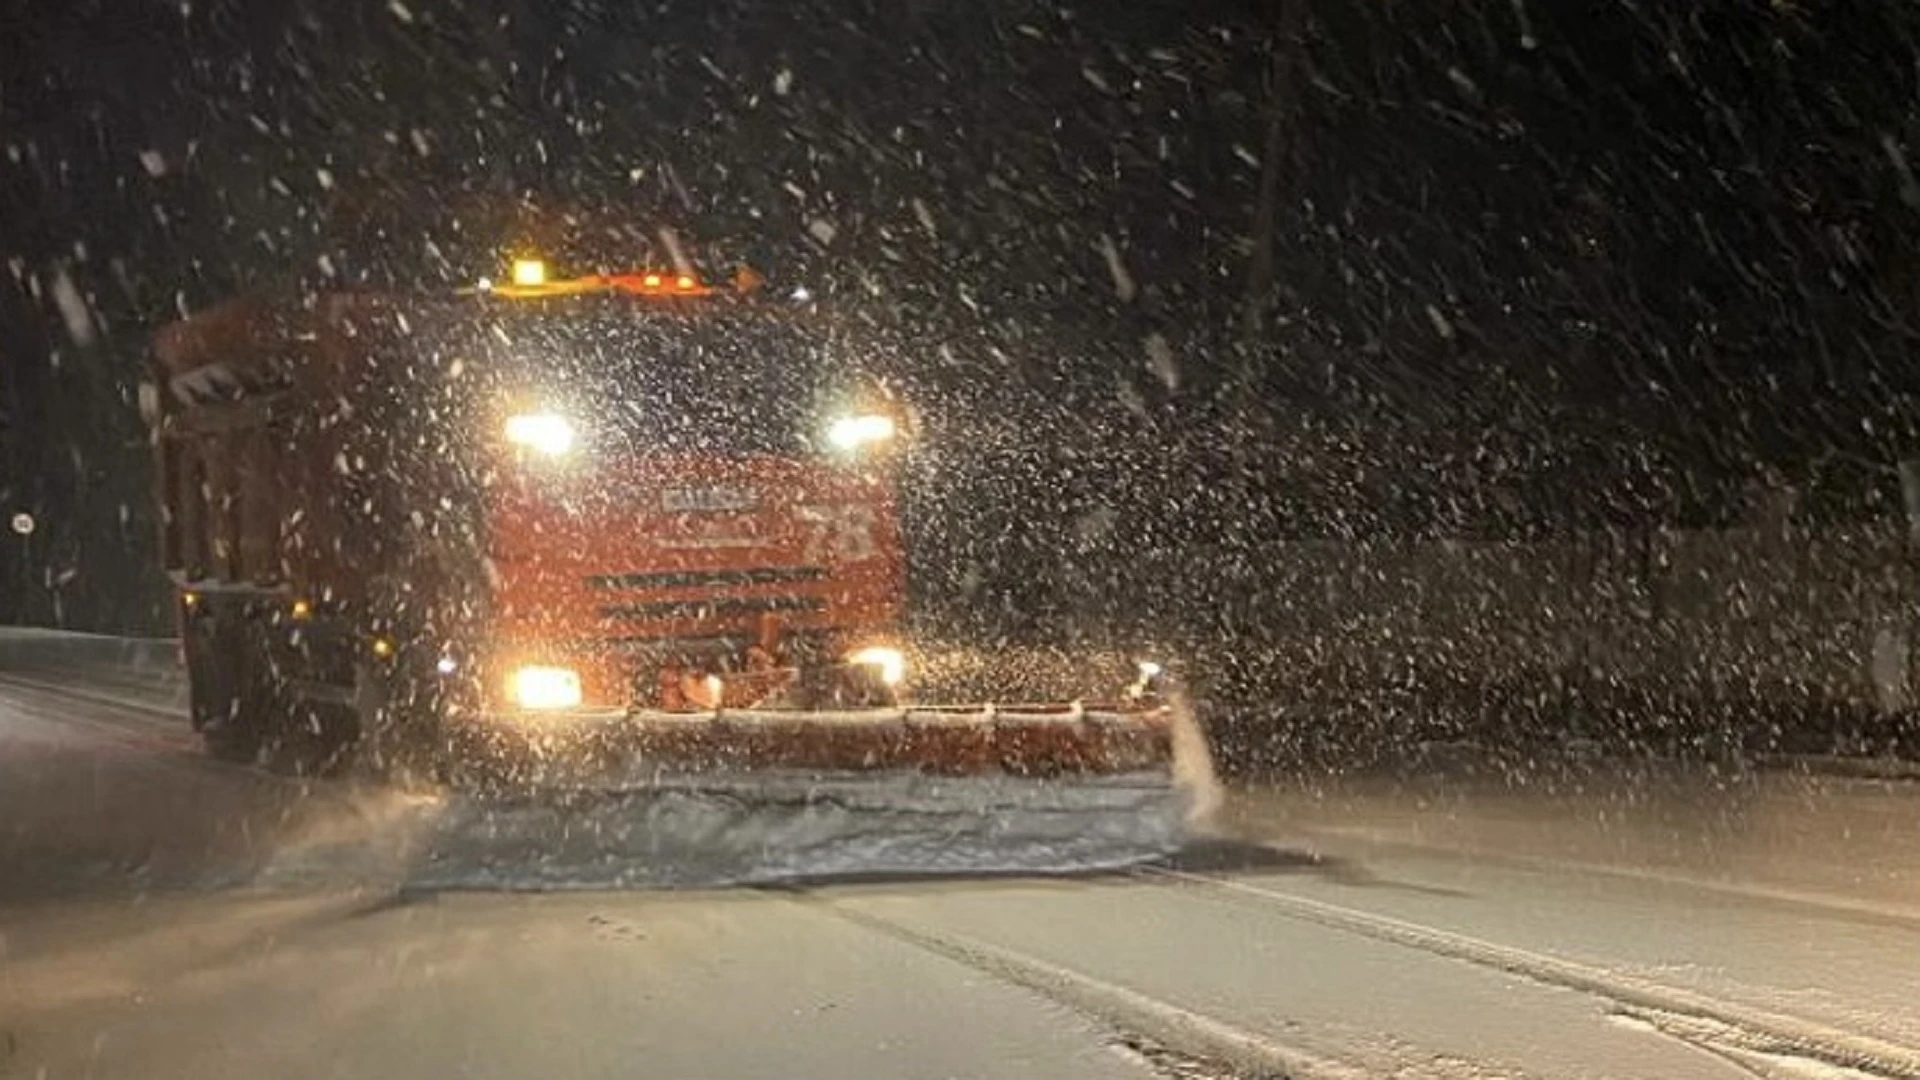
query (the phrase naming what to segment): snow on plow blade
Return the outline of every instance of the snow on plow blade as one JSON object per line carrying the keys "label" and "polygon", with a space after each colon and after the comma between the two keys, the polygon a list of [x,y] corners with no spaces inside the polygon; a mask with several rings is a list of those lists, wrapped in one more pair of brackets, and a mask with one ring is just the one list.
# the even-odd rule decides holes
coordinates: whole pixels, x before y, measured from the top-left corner
{"label": "snow on plow blade", "polygon": [[883,875],[1084,871],[1128,865],[1169,853],[1181,844],[1194,798],[1175,778],[1171,709],[923,708],[847,712],[741,711],[705,714],[639,712],[486,723],[466,730],[458,755],[464,766],[442,835],[414,880],[422,885],[545,888],[617,885],[691,886]]}
{"label": "snow on plow blade", "polygon": [[972,708],[924,707],[833,712],[790,710],[729,710],[717,713],[640,711],[546,715],[528,712],[471,726],[461,757],[473,764],[473,781],[492,790],[646,785],[655,773],[775,769],[846,771],[905,769],[933,774],[970,775],[997,772],[1018,776],[1125,773],[1168,769],[1172,754],[1168,711],[1033,706]]}

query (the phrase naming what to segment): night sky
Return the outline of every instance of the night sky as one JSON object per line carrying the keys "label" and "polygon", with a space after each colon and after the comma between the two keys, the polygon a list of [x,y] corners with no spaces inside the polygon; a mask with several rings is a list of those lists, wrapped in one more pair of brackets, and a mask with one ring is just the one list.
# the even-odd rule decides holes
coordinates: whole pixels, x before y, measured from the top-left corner
{"label": "night sky", "polygon": [[782,286],[802,282],[855,322],[939,421],[913,511],[930,564],[1025,617],[1045,620],[1050,592],[979,574],[1000,565],[1046,583],[1056,562],[1138,597],[1196,551],[1253,553],[1274,536],[1507,535],[1739,521],[1760,489],[1793,489],[1804,517],[1852,521],[1899,512],[1895,462],[1916,450],[1920,190],[1914,6],[1901,3],[1174,2],[1071,7],[1039,3],[470,0],[8,3],[0,48],[0,512],[36,515],[31,545],[0,536],[0,619],[143,631],[163,627],[136,389],[153,327],[244,288],[292,293],[343,284],[462,284],[491,271],[502,240],[479,208],[512,198],[585,209],[639,249],[672,225],[711,269],[748,261]]}

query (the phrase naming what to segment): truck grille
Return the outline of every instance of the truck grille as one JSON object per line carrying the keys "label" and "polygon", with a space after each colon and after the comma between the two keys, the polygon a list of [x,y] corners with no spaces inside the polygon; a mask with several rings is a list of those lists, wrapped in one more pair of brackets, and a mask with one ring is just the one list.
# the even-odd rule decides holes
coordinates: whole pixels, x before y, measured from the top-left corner
{"label": "truck grille", "polygon": [[667,618],[702,619],[735,615],[779,612],[822,611],[827,605],[825,598],[797,595],[768,596],[656,601],[603,606],[599,610],[600,617],[611,619],[662,619]]}
{"label": "truck grille", "polygon": [[828,576],[827,568],[819,566],[793,566],[789,567],[762,567],[731,570],[643,572],[586,576],[585,582],[589,588],[607,590],[694,587],[790,583],[822,580]]}

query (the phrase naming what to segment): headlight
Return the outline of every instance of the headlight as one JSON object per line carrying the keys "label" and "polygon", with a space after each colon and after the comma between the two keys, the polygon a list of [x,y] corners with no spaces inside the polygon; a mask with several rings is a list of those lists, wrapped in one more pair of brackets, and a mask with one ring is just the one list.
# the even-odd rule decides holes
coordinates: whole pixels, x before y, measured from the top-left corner
{"label": "headlight", "polygon": [[838,418],[830,424],[827,434],[828,440],[836,447],[845,451],[853,451],[892,439],[896,432],[896,425],[891,417],[880,414],[861,414]]}
{"label": "headlight", "polygon": [[511,263],[511,279],[514,285],[525,287],[535,287],[547,284],[547,269],[543,260],[532,258],[517,258]]}
{"label": "headlight", "polygon": [[547,456],[557,457],[566,455],[573,447],[575,436],[573,425],[563,416],[552,413],[528,413],[509,416],[506,425],[505,434],[508,441]]}
{"label": "headlight", "polygon": [[582,700],[581,683],[577,672],[569,668],[535,665],[527,665],[512,670],[507,683],[508,695],[514,704],[523,709],[534,710],[562,709],[578,706]]}
{"label": "headlight", "polygon": [[881,646],[871,646],[856,650],[846,656],[846,662],[851,665],[876,667],[883,682],[890,686],[897,685],[904,679],[906,671],[906,660],[902,650]]}

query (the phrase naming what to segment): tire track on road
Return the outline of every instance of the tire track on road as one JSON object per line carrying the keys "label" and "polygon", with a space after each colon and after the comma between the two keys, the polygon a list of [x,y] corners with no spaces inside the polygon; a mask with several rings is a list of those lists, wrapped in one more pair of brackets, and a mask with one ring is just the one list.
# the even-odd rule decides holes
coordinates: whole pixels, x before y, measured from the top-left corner
{"label": "tire track on road", "polygon": [[1884,1077],[1920,1077],[1920,1048],[1876,1036],[1846,1030],[1790,1014],[1734,1002],[1609,971],[1596,966],[1297,895],[1243,881],[1158,867],[1135,870],[1137,875],[1214,890],[1306,922],[1599,997],[1626,1008],[1664,1016],[1693,1018],[1720,1027],[1716,1038],[1750,1052],[1792,1055]]}
{"label": "tire track on road", "polygon": [[951,931],[931,932],[805,892],[794,892],[795,902],[872,932],[921,949],[1031,991],[1112,1028],[1122,1036],[1142,1036],[1186,1056],[1225,1063],[1238,1076],[1278,1080],[1360,1080],[1368,1074],[1355,1066],[1268,1038],[1222,1020],[1064,966]]}
{"label": "tire track on road", "polygon": [[1741,900],[1815,911],[1826,916],[1847,918],[1859,922],[1920,929],[1920,908],[1883,903],[1826,892],[1726,881],[1678,872],[1586,860],[1525,855],[1439,841],[1384,838],[1334,827],[1309,827],[1299,831],[1309,843],[1328,846],[1356,844],[1375,852],[1435,856],[1497,865],[1540,874],[1571,873],[1582,876],[1598,876],[1711,893]]}

